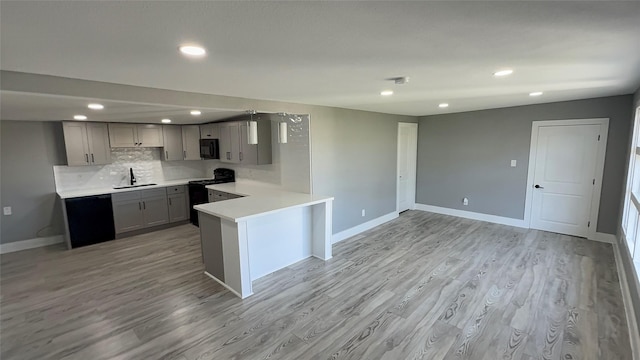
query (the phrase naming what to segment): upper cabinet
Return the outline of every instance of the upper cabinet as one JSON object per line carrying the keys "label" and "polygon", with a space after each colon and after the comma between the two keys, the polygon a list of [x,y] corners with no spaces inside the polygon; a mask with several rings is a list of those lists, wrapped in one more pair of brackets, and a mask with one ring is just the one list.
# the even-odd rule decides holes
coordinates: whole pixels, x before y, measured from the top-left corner
{"label": "upper cabinet", "polygon": [[254,165],[272,164],[272,158],[271,120],[267,118],[262,119],[254,117],[257,127],[257,144],[249,144],[250,125],[250,121],[244,121],[225,122],[219,123],[220,143],[220,162]]}
{"label": "upper cabinet", "polygon": [[200,137],[200,129],[198,125],[188,125],[184,126],[170,125],[165,125],[163,128],[163,153],[162,151],[163,160],[167,161],[184,160],[200,160],[200,149],[199,145]]}
{"label": "upper cabinet", "polygon": [[183,160],[184,155],[183,152],[182,131],[181,126],[173,125],[163,125],[163,141],[164,147],[163,156],[163,160],[168,161]]}
{"label": "upper cabinet", "polygon": [[219,125],[217,124],[204,124],[199,126],[200,128],[200,138],[203,139],[215,139],[220,137],[219,130]]}
{"label": "upper cabinet", "polygon": [[200,160],[200,146],[199,142],[201,134],[200,131],[200,126],[196,125],[186,125],[182,127],[182,140],[183,152],[184,160]]}
{"label": "upper cabinet", "polygon": [[132,147],[163,147],[163,137],[162,126],[151,124],[136,124],[114,123],[109,123],[109,138],[111,143],[111,147],[115,148]]}
{"label": "upper cabinet", "polygon": [[99,123],[63,122],[63,128],[68,165],[71,166],[96,165],[101,165],[111,163],[111,157],[107,124]]}

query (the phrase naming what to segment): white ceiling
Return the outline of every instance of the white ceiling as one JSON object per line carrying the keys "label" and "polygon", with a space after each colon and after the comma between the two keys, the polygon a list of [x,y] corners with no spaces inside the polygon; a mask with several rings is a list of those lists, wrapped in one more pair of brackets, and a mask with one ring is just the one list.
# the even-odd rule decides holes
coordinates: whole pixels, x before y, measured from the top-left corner
{"label": "white ceiling", "polygon": [[[341,107],[407,115],[423,115],[633,93],[640,84],[640,2],[538,1],[399,2],[233,1],[81,1],[4,1],[0,2],[0,69],[175,90]],[[200,60],[186,59],[178,53],[177,46],[185,42],[198,42],[207,48],[209,56]],[[514,75],[504,78],[494,78],[491,73],[502,68],[514,68]],[[409,75],[410,83],[397,86],[384,78]],[[392,97],[380,97],[379,92],[385,88],[396,91]],[[545,91],[543,96],[534,99],[527,95],[532,91]],[[449,109],[438,109],[439,102],[450,103]]]}

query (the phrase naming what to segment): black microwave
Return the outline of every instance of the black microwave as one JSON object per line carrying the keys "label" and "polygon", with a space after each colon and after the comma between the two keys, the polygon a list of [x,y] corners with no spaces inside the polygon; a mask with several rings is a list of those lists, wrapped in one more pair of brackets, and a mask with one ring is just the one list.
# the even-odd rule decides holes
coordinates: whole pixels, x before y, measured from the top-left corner
{"label": "black microwave", "polygon": [[201,158],[206,159],[219,159],[219,139],[200,139],[200,154]]}

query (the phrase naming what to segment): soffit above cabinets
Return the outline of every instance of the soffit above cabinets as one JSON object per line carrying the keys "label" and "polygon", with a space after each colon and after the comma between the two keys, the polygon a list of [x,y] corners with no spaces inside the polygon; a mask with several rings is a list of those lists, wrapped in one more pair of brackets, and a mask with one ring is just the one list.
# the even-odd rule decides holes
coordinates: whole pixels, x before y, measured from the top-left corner
{"label": "soffit above cabinets", "polygon": [[[633,93],[640,84],[640,1],[351,1],[347,2],[295,1],[123,1],[2,1],[0,17],[0,62],[2,70],[207,94],[330,106],[415,116]],[[178,45],[195,41],[206,48],[208,55],[199,59],[187,59],[178,52]],[[497,79],[491,74],[505,67],[514,69],[513,76]],[[411,81],[401,85],[384,79],[407,75]],[[388,89],[395,91],[392,96],[380,97],[380,91]],[[528,93],[543,91],[544,96],[530,97]],[[449,108],[438,108],[439,103],[449,103]]]}
{"label": "soffit above cabinets", "polygon": [[[36,121],[50,121],[73,120],[73,116],[80,114],[87,116],[87,121],[102,122],[142,123],[161,124],[161,120],[165,118],[171,119],[171,124],[199,124],[228,118],[244,114],[245,110],[231,110],[203,108],[180,107],[167,105],[112,101],[101,99],[84,98],[6,91],[0,91],[0,119],[5,120]],[[92,110],[87,107],[91,103],[98,103],[104,105],[104,110]],[[200,110],[202,115],[194,116],[190,114],[190,110]]]}

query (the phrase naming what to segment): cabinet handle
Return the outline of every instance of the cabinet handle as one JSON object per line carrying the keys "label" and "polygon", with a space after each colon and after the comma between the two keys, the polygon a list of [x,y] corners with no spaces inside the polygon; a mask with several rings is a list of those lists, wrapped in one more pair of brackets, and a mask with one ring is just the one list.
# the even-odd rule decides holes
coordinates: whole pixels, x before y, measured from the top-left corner
{"label": "cabinet handle", "polygon": [[85,158],[87,163],[89,163],[88,154],[85,154]]}
{"label": "cabinet handle", "polygon": [[167,199],[169,200],[169,205],[171,206],[172,205],[171,198]]}
{"label": "cabinet handle", "polygon": [[239,154],[239,160],[242,161],[243,159],[243,154],[241,151]]}
{"label": "cabinet handle", "polygon": [[92,152],[91,157],[91,162],[94,163],[95,163],[94,155]]}
{"label": "cabinet handle", "polygon": [[139,201],[139,210],[142,210],[141,204]]}
{"label": "cabinet handle", "polygon": [[187,155],[186,154],[186,150],[183,150],[183,159],[186,159]]}
{"label": "cabinet handle", "polygon": [[147,210],[146,209],[146,204],[143,200],[142,204],[143,202],[143,209]]}
{"label": "cabinet handle", "polygon": [[227,152],[227,160],[231,160],[231,152]]}
{"label": "cabinet handle", "polygon": [[168,160],[169,156],[168,155],[168,151],[165,151],[165,159]]}

